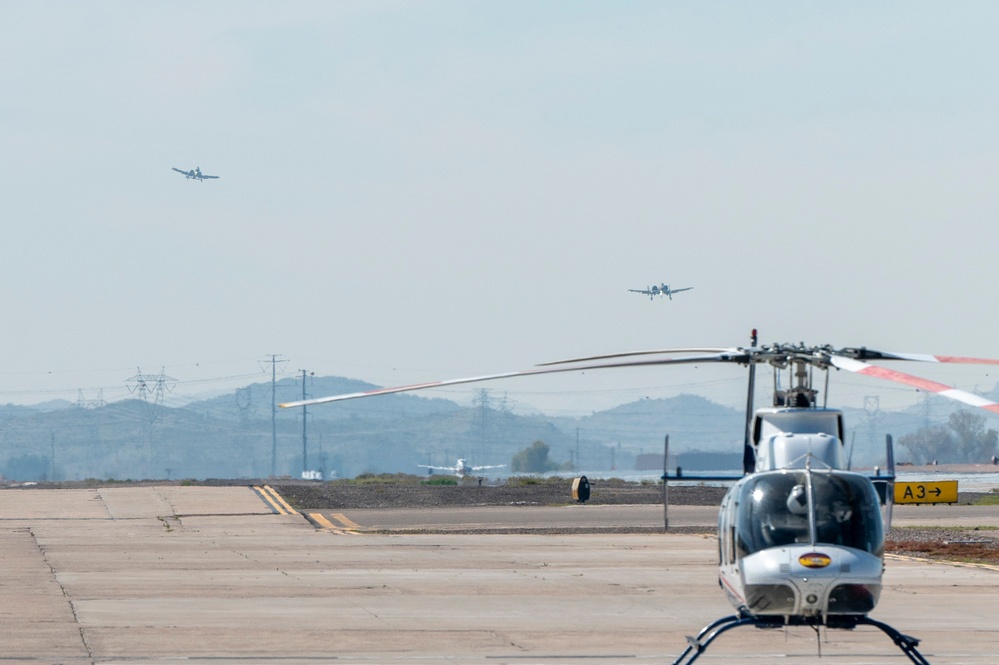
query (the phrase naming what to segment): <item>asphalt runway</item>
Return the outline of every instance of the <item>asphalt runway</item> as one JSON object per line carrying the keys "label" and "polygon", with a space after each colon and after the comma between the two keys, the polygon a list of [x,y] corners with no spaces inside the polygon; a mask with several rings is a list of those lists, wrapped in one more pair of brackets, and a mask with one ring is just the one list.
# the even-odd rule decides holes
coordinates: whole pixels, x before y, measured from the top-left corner
{"label": "asphalt runway", "polygon": [[[165,486],[61,490],[0,490],[0,548],[4,563],[0,584],[0,659],[5,663],[305,664],[340,663],[457,664],[670,663],[685,645],[685,636],[732,610],[717,587],[715,538],[709,536],[655,533],[547,535],[540,534],[366,533],[391,521],[377,511],[316,512],[333,526],[328,527],[286,508],[275,497],[251,489]],[[999,627],[995,618],[999,570],[982,566],[941,564],[889,558],[882,597],[872,616],[922,640],[921,651],[934,664],[984,665],[999,662]],[[808,628],[768,631],[745,628],[725,634],[700,658],[699,663],[873,664],[909,662],[886,637],[871,628],[816,634]],[[918,519],[945,524],[956,518],[998,527],[995,511],[964,507],[964,515],[918,506]],[[548,522],[624,518],[594,506],[566,506],[540,518]],[[539,518],[538,507],[524,507],[496,513],[515,525]],[[485,515],[448,510],[446,524],[473,519],[488,525]],[[648,516],[661,521],[661,508]],[[333,522],[338,513],[349,523]]]}

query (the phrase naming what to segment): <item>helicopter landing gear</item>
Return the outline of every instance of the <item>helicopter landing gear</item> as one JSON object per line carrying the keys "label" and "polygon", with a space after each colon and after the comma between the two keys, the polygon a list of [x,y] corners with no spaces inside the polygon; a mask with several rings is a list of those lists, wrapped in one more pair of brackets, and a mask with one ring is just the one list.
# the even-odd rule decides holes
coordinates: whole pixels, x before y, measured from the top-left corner
{"label": "helicopter landing gear", "polygon": [[808,626],[817,630],[823,625],[829,628],[851,630],[859,625],[869,625],[877,628],[890,637],[895,645],[916,665],[931,665],[917,649],[920,640],[903,634],[888,624],[863,616],[846,615],[826,618],[825,623],[821,618],[807,617],[754,616],[740,609],[738,614],[721,618],[704,627],[695,637],[687,637],[688,645],[671,665],[689,665],[695,661],[717,637],[731,629],[745,625],[750,625],[760,628],[782,628],[786,626]]}

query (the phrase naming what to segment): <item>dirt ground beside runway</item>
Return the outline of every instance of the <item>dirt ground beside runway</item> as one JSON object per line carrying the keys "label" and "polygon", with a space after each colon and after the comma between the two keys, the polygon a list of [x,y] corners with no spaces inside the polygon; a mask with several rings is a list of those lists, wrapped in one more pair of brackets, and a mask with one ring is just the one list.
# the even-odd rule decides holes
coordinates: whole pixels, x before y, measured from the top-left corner
{"label": "dirt ground beside runway", "polygon": [[[380,482],[334,481],[326,483],[306,484],[269,483],[294,506],[310,509],[362,509],[465,506],[532,505],[554,506],[575,503],[571,479],[513,480],[503,483],[479,483],[473,478],[467,478],[457,485],[422,484],[415,482]],[[661,504],[663,499],[661,485],[635,483],[617,480],[589,482],[590,495],[586,503],[596,505]],[[670,485],[669,502],[675,505],[718,505],[727,489],[722,487]]]}

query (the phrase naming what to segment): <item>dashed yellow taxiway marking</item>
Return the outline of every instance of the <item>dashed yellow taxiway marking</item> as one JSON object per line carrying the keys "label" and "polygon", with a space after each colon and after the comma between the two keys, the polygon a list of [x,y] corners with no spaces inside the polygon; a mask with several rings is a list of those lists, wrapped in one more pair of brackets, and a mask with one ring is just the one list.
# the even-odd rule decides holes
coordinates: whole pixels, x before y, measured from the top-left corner
{"label": "dashed yellow taxiway marking", "polygon": [[336,525],[320,513],[308,513],[307,517],[322,530],[343,535],[359,535],[359,530],[361,527],[341,514],[337,513],[331,516],[343,526]]}
{"label": "dashed yellow taxiway marking", "polygon": [[362,528],[357,524],[351,520],[341,513],[333,513],[331,517],[349,529],[358,530]]}
{"label": "dashed yellow taxiway marking", "polygon": [[300,514],[294,509],[271,487],[266,486],[253,486],[253,490],[266,502],[273,512],[278,514],[295,515]]}
{"label": "dashed yellow taxiway marking", "polygon": [[999,565],[975,562],[966,562],[941,559],[934,559],[887,553],[884,555],[886,559],[892,559],[902,561],[918,562],[929,564],[939,564],[963,567],[985,569],[999,572]]}

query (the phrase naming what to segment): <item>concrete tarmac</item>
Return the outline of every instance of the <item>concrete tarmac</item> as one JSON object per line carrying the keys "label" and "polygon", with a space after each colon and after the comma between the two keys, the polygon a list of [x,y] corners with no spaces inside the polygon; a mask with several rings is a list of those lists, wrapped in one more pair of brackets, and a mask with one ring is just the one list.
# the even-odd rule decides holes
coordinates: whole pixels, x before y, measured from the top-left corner
{"label": "concrete tarmac", "polygon": [[[685,645],[685,638],[718,617],[733,613],[717,585],[715,538],[663,533],[559,535],[372,534],[346,528],[319,528],[302,515],[280,508],[253,489],[163,486],[66,490],[0,490],[0,663],[139,663],[203,665],[226,663],[420,663],[458,664],[671,663]],[[999,625],[995,617],[999,570],[981,566],[944,564],[889,558],[882,597],[872,616],[922,640],[920,649],[931,663],[978,665],[999,663]],[[805,627],[773,632],[740,627],[719,638],[697,663],[873,664],[909,662],[887,637],[872,628],[816,633]],[[980,526],[997,526],[990,511],[981,513]],[[359,527],[363,515],[348,511],[342,516]],[[934,508],[922,507],[922,519],[932,519]]]}
{"label": "concrete tarmac", "polygon": [[[315,518],[319,526],[350,529],[362,532],[383,531],[465,531],[478,528],[491,531],[529,530],[588,529],[594,531],[614,529],[661,530],[664,524],[662,505],[585,505],[573,504],[564,506],[497,506],[451,507],[439,510],[413,508],[391,509],[353,509],[341,511],[326,511],[305,513],[311,518]],[[999,505],[976,506],[944,505],[899,505],[894,507],[893,524],[897,526],[957,526],[966,527],[999,525]],[[713,532],[717,529],[718,506],[675,505],[669,507],[669,524],[671,529],[701,528]],[[322,524],[324,518],[331,524]]]}

